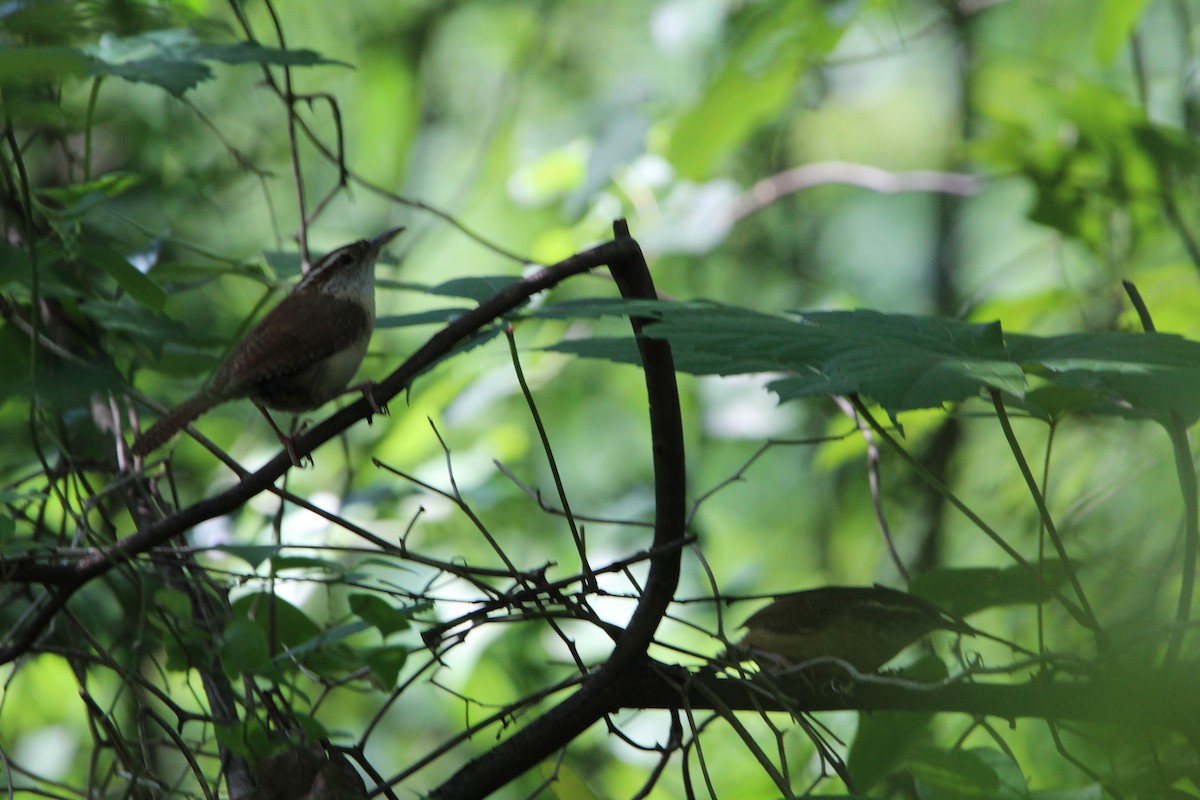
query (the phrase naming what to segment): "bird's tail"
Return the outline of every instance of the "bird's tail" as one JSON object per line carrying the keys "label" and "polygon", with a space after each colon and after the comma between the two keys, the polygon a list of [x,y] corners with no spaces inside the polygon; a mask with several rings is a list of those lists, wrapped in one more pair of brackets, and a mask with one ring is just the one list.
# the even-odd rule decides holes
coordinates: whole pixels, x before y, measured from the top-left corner
{"label": "bird's tail", "polygon": [[185,401],[162,417],[147,430],[136,437],[131,451],[138,456],[144,456],[160,447],[175,434],[219,402],[219,398],[209,391],[202,391]]}

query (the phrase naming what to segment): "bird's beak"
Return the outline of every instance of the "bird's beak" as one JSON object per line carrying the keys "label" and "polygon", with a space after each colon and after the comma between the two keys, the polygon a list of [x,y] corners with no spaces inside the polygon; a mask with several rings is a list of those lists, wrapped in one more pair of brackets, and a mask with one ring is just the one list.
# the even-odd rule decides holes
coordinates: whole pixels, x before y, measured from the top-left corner
{"label": "bird's beak", "polygon": [[383,247],[399,234],[405,230],[405,226],[401,226],[388,230],[380,234],[368,241],[370,248],[370,252],[377,254],[383,249]]}

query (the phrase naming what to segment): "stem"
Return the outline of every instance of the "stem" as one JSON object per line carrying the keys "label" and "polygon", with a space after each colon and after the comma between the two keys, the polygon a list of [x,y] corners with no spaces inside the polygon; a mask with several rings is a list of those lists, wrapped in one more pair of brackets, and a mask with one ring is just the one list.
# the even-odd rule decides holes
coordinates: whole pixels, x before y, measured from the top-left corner
{"label": "stem", "polygon": [[[1195,588],[1197,553],[1200,548],[1200,499],[1197,492],[1197,476],[1186,425],[1178,411],[1171,411],[1164,425],[1172,445],[1176,471],[1181,490],[1184,508],[1185,536],[1180,589],[1176,614],[1176,626],[1169,636],[1168,647],[1163,659],[1164,665],[1170,665],[1178,659],[1188,625]],[[1156,328],[1148,308],[1135,285],[1128,279],[1121,282],[1146,332],[1153,333]]]}
{"label": "stem", "polygon": [[[1027,560],[1001,537],[999,533],[989,525],[954,494],[953,490],[932,473],[895,440],[880,423],[876,420],[857,395],[851,395],[850,399],[859,414],[866,419],[878,436],[905,460],[918,474],[921,478],[948,502],[961,512],[1011,558],[1015,562],[1026,570],[1038,583],[1039,587],[1045,588],[1038,570]],[[1082,624],[1090,628],[1090,618],[1076,604],[1056,590],[1052,593],[1071,616]]]}
{"label": "stem", "polygon": [[1016,437],[999,391],[991,388],[989,392],[997,413],[997,417],[1014,458],[1032,496],[1046,531],[1053,544],[1074,591],[1079,600],[1081,609],[1086,618],[1082,622],[1095,634],[1098,651],[1103,653],[1109,649],[1108,639],[1095,616],[1071,563],[1063,542],[1045,503],[1045,501]]}
{"label": "stem", "polygon": [[570,505],[560,471],[541,416],[525,377],[517,349],[513,327],[509,325],[505,332],[516,377],[539,436],[557,492],[563,513],[579,555],[585,587],[595,588],[595,578],[587,557],[586,541],[580,531]]}

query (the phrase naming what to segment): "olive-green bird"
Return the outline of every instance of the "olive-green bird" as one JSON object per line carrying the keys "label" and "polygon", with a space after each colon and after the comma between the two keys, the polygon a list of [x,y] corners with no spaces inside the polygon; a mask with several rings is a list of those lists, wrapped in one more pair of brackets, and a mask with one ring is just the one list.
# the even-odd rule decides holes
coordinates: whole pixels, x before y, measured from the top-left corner
{"label": "olive-green bird", "polygon": [[903,592],[876,585],[871,587],[831,586],[780,595],[745,621],[746,634],[739,646],[741,658],[751,657],[767,670],[793,667],[819,659],[836,659],[847,663],[860,673],[870,673],[880,668],[906,647],[936,629],[971,635],[978,633],[975,629],[926,600]]}

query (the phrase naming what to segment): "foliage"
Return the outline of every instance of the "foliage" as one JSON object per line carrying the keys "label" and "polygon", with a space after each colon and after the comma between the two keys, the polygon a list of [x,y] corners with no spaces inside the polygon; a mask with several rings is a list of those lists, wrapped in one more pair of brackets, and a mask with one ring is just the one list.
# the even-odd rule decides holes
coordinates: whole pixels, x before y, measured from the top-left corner
{"label": "foliage", "polygon": [[[828,0],[494,3],[228,4],[36,1],[0,12],[0,225],[1,630],[0,756],[13,791],[72,796],[479,796],[770,796],[944,798],[1196,796],[1194,587],[1200,520],[1188,427],[1200,416],[1200,304],[1193,29],[1200,2]],[[225,404],[145,462],[130,456],[131,433],[202,385],[231,345],[322,252],[400,223],[410,227],[380,267],[377,328],[364,370],[391,413],[373,418],[364,400],[318,411],[296,441],[315,463],[296,471],[246,402]],[[889,673],[837,677],[732,663],[749,600],[821,585],[900,584],[970,622],[974,638],[938,633]],[[581,273],[607,267],[622,297]]]}

